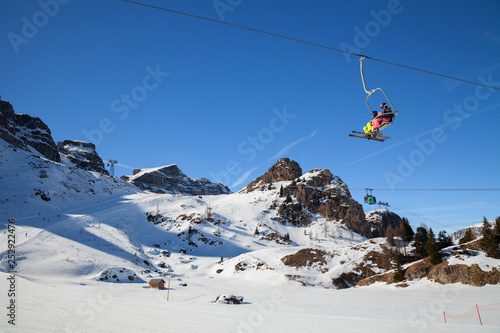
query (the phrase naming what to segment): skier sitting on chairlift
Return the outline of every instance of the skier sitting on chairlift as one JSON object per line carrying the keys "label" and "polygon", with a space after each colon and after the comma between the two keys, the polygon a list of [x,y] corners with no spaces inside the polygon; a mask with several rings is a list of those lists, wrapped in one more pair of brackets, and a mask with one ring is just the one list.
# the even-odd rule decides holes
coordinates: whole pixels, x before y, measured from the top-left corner
{"label": "skier sitting on chairlift", "polygon": [[[377,112],[378,115],[372,120],[372,133],[380,133],[380,129],[381,125],[382,122],[389,123],[391,123],[394,115],[391,109],[387,105],[387,103],[382,103],[380,107],[384,111],[382,112]],[[372,117],[373,115],[373,111],[372,111]]]}
{"label": "skier sitting on chairlift", "polygon": [[[363,129],[364,133],[369,134],[371,133],[372,129],[372,121],[374,120],[370,120],[367,124]],[[377,111],[373,111],[371,112],[372,118],[375,118],[378,114],[378,112]]]}

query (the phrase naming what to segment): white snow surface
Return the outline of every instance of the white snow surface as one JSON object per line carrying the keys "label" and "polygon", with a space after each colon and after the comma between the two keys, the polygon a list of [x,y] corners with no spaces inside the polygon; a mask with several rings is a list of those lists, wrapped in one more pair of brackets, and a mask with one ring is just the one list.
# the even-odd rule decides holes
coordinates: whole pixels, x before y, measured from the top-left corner
{"label": "white snow surface", "polygon": [[[276,211],[269,208],[273,202],[281,203],[278,184],[271,190],[213,196],[191,196],[142,192],[128,183],[114,178],[52,162],[20,150],[15,151],[0,139],[0,286],[3,314],[0,318],[0,332],[361,332],[498,332],[500,325],[500,285],[489,285],[479,288],[460,284],[442,285],[427,280],[413,281],[405,288],[379,283],[370,286],[338,290],[332,287],[332,279],[351,271],[369,251],[376,251],[385,243],[384,239],[367,240],[345,228],[341,221],[329,222],[317,215],[310,226],[301,228],[275,223]],[[297,268],[284,265],[280,258],[306,248],[324,251],[326,263]],[[499,267],[497,261],[478,255],[456,261],[482,264],[486,268]],[[218,295],[237,295],[245,298],[242,305],[215,303]],[[147,282],[153,278],[163,278],[170,286],[170,290],[149,289]],[[290,235],[291,245],[280,244],[262,237],[274,233]],[[483,325],[476,318],[463,315],[477,305],[489,310],[481,313]],[[10,304],[15,304],[15,325],[9,322]],[[288,279],[287,275],[300,275],[304,285]],[[457,317],[445,324],[443,311]],[[36,191],[47,193],[51,200],[43,201]],[[9,255],[15,255],[16,267],[9,267]],[[156,222],[148,222],[147,215],[160,217]]]}

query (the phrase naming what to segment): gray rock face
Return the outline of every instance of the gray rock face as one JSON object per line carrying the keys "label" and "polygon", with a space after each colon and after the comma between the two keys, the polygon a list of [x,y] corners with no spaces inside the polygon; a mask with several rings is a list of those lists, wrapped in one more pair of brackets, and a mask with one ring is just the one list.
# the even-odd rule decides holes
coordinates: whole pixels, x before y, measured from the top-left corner
{"label": "gray rock face", "polygon": [[77,167],[84,170],[90,171],[94,171],[98,172],[102,174],[109,175],[108,171],[105,168],[104,164],[102,160],[95,150],[96,148],[94,144],[81,141],[65,140],[65,141],[57,143],[57,148],[60,154],[64,155],[67,159]]}
{"label": "gray rock face", "polygon": [[227,194],[231,192],[229,188],[222,184],[218,183],[213,183],[209,180],[205,178],[195,179],[188,178],[176,165],[169,165],[164,167],[149,169],[135,169],[133,172],[133,176],[123,176],[122,179],[130,182],[144,190],[149,190],[160,193],[180,193],[192,195],[210,195]]}
{"label": "gray rock face", "polygon": [[17,148],[29,151],[29,146],[36,150],[46,158],[56,162],[60,162],[60,157],[55,143],[52,138],[50,129],[40,118],[34,117],[24,114],[15,114],[12,105],[8,102],[0,100],[0,138],[11,144]]}
{"label": "gray rock face", "polygon": [[366,219],[371,226],[372,232],[373,237],[385,237],[387,229],[390,227],[394,229],[394,230],[399,227],[402,219],[399,215],[393,212],[386,210],[375,210],[366,213]]}
{"label": "gray rock face", "polygon": [[275,163],[265,174],[257,178],[248,185],[244,190],[248,191],[252,191],[260,187],[265,186],[270,183],[278,182],[283,181],[289,181],[297,178],[302,175],[302,170],[298,163],[287,158],[282,158]]}
{"label": "gray rock face", "polygon": [[[302,226],[310,224],[313,216],[317,214],[329,221],[342,220],[347,228],[368,238],[384,236],[387,227],[399,225],[401,219],[398,215],[391,212],[382,212],[374,214],[377,218],[366,219],[362,205],[353,199],[347,186],[339,177],[333,175],[328,169],[314,169],[304,174],[298,163],[287,158],[282,158],[263,175],[254,180],[240,192],[275,190],[280,190],[280,196],[287,198],[278,206],[270,207],[277,209],[277,220],[282,223],[290,223],[297,226]],[[280,185],[272,184],[277,182],[285,182]]]}
{"label": "gray rock face", "polygon": [[[312,214],[318,214],[329,221],[338,220],[342,220],[347,227],[355,232],[367,237],[372,237],[370,226],[365,219],[362,206],[356,201],[351,196],[347,186],[339,177],[333,176],[329,170],[325,169],[314,169],[305,174],[292,185],[284,189],[284,193],[289,193],[299,202],[280,206],[279,214],[284,213],[284,216],[294,216],[285,208],[289,205],[292,211],[298,212],[299,208],[308,212],[308,214],[301,213],[301,216],[306,216]],[[307,219],[301,219],[304,222],[308,223]]]}

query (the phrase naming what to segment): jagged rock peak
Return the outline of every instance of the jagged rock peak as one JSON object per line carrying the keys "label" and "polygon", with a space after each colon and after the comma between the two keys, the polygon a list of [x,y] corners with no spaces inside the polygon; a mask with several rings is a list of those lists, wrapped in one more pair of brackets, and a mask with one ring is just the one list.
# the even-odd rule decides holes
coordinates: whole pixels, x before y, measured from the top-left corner
{"label": "jagged rock peak", "polygon": [[296,161],[292,161],[288,158],[282,158],[275,163],[265,174],[259,177],[250,183],[245,189],[247,191],[251,191],[260,186],[265,185],[271,183],[283,181],[289,181],[297,178],[302,175],[302,170],[300,166]]}
{"label": "jagged rock peak", "polygon": [[379,209],[367,212],[366,211],[365,216],[367,221],[371,227],[372,233],[372,237],[385,237],[387,229],[390,227],[394,230],[398,228],[401,222],[402,218],[397,214],[386,209]]}
{"label": "jagged rock peak", "polygon": [[109,175],[108,171],[106,170],[103,162],[99,155],[97,154],[95,144],[82,141],[70,140],[65,140],[65,141],[57,143],[57,147],[58,151],[62,156],[63,160],[67,159],[69,161],[63,161],[68,164],[72,164],[81,169],[89,171],[94,171],[98,172],[102,174]]}
{"label": "jagged rock peak", "polygon": [[145,169],[133,169],[133,176],[122,176],[121,178],[132,183],[142,189],[162,193],[180,193],[192,195],[210,195],[227,194],[231,192],[229,188],[222,184],[218,183],[213,183],[209,180],[205,178],[195,179],[191,179],[183,173],[177,165],[174,164],[155,168]]}
{"label": "jagged rock peak", "polygon": [[30,147],[32,147],[46,158],[56,162],[60,162],[60,157],[55,143],[51,135],[51,132],[47,125],[38,117],[32,117],[26,114],[15,114],[12,105],[8,102],[0,100],[0,138],[11,144],[15,147],[24,150],[31,151]]}

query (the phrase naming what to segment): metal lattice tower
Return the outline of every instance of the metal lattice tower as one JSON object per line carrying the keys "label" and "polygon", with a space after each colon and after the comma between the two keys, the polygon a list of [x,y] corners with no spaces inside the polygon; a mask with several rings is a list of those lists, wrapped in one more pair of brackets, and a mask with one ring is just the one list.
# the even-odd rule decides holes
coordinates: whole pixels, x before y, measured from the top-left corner
{"label": "metal lattice tower", "polygon": [[388,210],[389,204],[390,203],[384,202],[378,202],[379,209],[380,209],[382,205],[383,206],[387,207],[384,209]]}
{"label": "metal lattice tower", "polygon": [[114,170],[114,165],[118,163],[118,161],[114,160],[108,160],[108,164],[110,167],[110,172],[111,176],[115,177]]}

